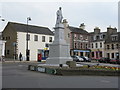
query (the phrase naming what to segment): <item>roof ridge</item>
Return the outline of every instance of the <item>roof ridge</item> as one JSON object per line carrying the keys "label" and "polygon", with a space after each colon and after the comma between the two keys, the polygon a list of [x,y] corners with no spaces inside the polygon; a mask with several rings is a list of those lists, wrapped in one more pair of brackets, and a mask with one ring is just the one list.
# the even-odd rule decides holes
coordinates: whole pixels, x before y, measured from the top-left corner
{"label": "roof ridge", "polygon": [[[29,23],[28,27],[29,25],[29,29],[28,32],[31,33],[41,34],[50,35],[54,35],[52,31],[47,27],[40,26],[30,25]],[[17,32],[27,32],[27,24],[20,23],[14,22],[8,22],[7,26],[8,25],[11,24],[15,29]]]}
{"label": "roof ridge", "polygon": [[[9,23],[16,24],[23,25],[27,26],[28,25],[24,23],[12,22],[7,22]],[[29,26],[38,27],[42,27],[40,28],[44,27],[42,28],[47,28],[50,29],[47,27],[34,25],[29,24]]]}

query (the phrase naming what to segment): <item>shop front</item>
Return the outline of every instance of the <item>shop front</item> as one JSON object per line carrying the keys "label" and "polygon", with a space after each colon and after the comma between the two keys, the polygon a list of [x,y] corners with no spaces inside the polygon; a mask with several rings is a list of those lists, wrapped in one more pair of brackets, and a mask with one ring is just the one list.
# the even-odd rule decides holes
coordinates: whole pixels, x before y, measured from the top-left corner
{"label": "shop front", "polygon": [[103,57],[103,51],[92,51],[91,54],[91,58],[94,59],[99,59]]}
{"label": "shop front", "polygon": [[48,58],[49,54],[49,50],[43,49],[38,49],[38,56],[37,54],[38,58],[37,56],[38,60],[38,61],[45,60]]}
{"label": "shop front", "polygon": [[90,57],[90,52],[92,51],[88,50],[71,50],[71,56],[77,55],[78,56],[85,56]]}

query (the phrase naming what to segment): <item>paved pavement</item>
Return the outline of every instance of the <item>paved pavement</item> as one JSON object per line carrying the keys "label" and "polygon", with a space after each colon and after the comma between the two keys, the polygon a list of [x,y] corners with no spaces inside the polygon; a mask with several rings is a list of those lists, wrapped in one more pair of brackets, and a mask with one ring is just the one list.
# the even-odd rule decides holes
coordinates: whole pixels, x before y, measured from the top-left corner
{"label": "paved pavement", "polygon": [[5,88],[118,88],[118,77],[110,76],[58,76],[46,74],[32,71],[28,71],[27,68],[29,64],[37,64],[37,62],[31,63],[33,62],[13,62],[7,63],[9,62],[6,62],[2,63],[2,87]]}

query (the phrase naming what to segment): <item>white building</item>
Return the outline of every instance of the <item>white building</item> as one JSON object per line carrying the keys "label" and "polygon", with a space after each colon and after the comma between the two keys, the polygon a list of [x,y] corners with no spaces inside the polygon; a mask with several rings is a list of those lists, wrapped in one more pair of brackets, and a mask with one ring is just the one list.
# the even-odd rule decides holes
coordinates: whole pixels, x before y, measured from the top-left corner
{"label": "white building", "polygon": [[0,31],[0,60],[2,56],[5,56],[5,52],[4,54],[5,48],[5,41],[2,40],[2,33]]}
{"label": "white building", "polygon": [[44,59],[48,56],[49,50],[48,46],[54,39],[54,35],[53,33],[49,28],[45,27],[36,26],[23,24],[17,23],[9,22],[5,28],[3,32],[3,39],[7,41],[5,47],[5,54],[6,58],[16,58],[16,59],[18,58],[20,53],[22,53],[23,59],[24,60],[26,60],[26,34],[28,29],[28,40],[29,38],[28,42],[29,58],[30,61],[37,61],[38,59],[38,54],[42,54],[42,59]]}

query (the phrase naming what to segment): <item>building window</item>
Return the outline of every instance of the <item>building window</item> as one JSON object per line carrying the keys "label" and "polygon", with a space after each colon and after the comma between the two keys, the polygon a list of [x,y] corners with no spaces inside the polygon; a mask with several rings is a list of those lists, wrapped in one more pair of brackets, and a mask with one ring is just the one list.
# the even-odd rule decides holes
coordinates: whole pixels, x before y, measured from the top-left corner
{"label": "building window", "polygon": [[88,44],[86,44],[86,50],[88,48]]}
{"label": "building window", "polygon": [[83,56],[83,52],[80,52],[80,56]]}
{"label": "building window", "polygon": [[77,48],[77,43],[75,43],[75,48]]}
{"label": "building window", "polygon": [[94,40],[94,38],[95,37],[91,36],[91,40]]}
{"label": "building window", "polygon": [[83,44],[81,43],[80,47],[81,45],[81,50],[83,48]]}
{"label": "building window", "polygon": [[102,57],[102,52],[100,52],[100,57]]}
{"label": "building window", "polygon": [[107,49],[110,49],[110,47],[111,46],[107,45]]}
{"label": "building window", "polygon": [[27,35],[26,33],[26,40],[30,40],[30,34]]}
{"label": "building window", "polygon": [[103,40],[105,37],[105,35],[103,35]]}
{"label": "building window", "polygon": [[42,36],[42,42],[45,42],[45,36]]}
{"label": "building window", "polygon": [[80,36],[80,40],[83,40],[83,36],[81,34]]}
{"label": "building window", "polygon": [[87,41],[88,40],[88,36],[87,35],[85,40]]}
{"label": "building window", "polygon": [[3,37],[2,40],[5,40],[5,37]]}
{"label": "building window", "polygon": [[10,50],[7,50],[7,54],[9,55],[10,54]]}
{"label": "building window", "polygon": [[38,41],[38,35],[34,35],[34,41]]}
{"label": "building window", "polygon": [[45,47],[47,47],[48,49],[49,45],[48,42],[47,44],[46,42]]}
{"label": "building window", "polygon": [[96,58],[100,57],[97,55],[99,55],[97,51],[96,54]]}
{"label": "building window", "polygon": [[94,57],[94,52],[92,52],[92,57]]}
{"label": "building window", "polygon": [[8,40],[10,40],[10,36],[9,35]]}
{"label": "building window", "polygon": [[7,38],[6,36],[6,40],[10,40],[10,39],[9,35]]}
{"label": "building window", "polygon": [[75,40],[77,36],[75,33],[74,36]]}
{"label": "building window", "polygon": [[112,47],[113,50],[114,48],[114,44],[113,43],[111,47]]}
{"label": "building window", "polygon": [[114,58],[114,53],[111,53],[111,55],[112,57],[110,58]]}
{"label": "building window", "polygon": [[68,32],[68,37],[69,39],[70,35]]}
{"label": "building window", "polygon": [[102,48],[102,43],[100,43],[100,48]]}
{"label": "building window", "polygon": [[93,42],[91,47],[94,48],[93,46]]}
{"label": "building window", "polygon": [[110,53],[107,53],[107,58],[110,58]]}
{"label": "building window", "polygon": [[52,37],[49,37],[49,42],[52,42]]}
{"label": "building window", "polygon": [[96,36],[97,41],[99,38],[99,36]]}
{"label": "building window", "polygon": [[117,41],[118,39],[118,37],[116,36],[112,36],[112,41]]}
{"label": "building window", "polygon": [[119,47],[119,44],[116,44],[116,49],[120,48]]}
{"label": "building window", "polygon": [[96,48],[98,48],[98,44],[96,42]]}
{"label": "building window", "polygon": [[6,39],[7,41],[7,36]]}

